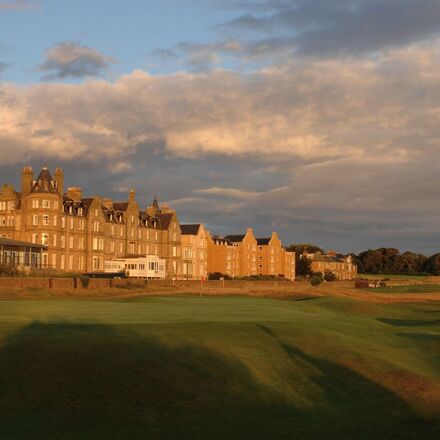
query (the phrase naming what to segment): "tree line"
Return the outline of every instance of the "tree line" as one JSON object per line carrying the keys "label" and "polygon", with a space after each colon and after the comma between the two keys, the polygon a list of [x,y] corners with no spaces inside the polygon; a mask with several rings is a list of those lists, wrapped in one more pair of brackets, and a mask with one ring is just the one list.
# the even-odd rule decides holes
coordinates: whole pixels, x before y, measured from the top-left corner
{"label": "tree line", "polygon": [[[358,254],[350,253],[354,262],[358,267],[358,273],[415,275],[419,274],[434,275],[440,275],[440,252],[430,256],[426,256],[420,253],[416,253],[408,251],[401,254],[398,248],[379,248],[377,249],[369,249]],[[311,244],[291,244],[287,250],[296,252],[296,275],[309,275],[311,271],[310,268],[310,261],[300,258],[301,254],[306,251],[310,253],[320,252],[324,254],[323,249],[318,246]]]}

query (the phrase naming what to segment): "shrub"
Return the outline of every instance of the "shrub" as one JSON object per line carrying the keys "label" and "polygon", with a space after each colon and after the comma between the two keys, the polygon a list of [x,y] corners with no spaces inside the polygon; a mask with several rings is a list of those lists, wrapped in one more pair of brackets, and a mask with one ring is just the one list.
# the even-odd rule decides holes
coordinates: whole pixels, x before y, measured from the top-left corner
{"label": "shrub", "polygon": [[20,273],[16,266],[11,264],[1,264],[0,267],[0,276],[11,277],[20,275]]}
{"label": "shrub", "polygon": [[336,279],[336,275],[331,271],[326,271],[324,274],[324,275],[323,279],[328,282],[335,281]]}
{"label": "shrub", "polygon": [[313,276],[310,280],[310,284],[313,286],[319,286],[321,284],[322,280],[319,276]]}
{"label": "shrub", "polygon": [[214,273],[209,273],[208,278],[210,280],[219,280],[222,278],[225,280],[230,280],[231,278],[229,275],[221,273],[222,272],[212,272]]}
{"label": "shrub", "polygon": [[84,289],[88,288],[90,280],[90,278],[86,276],[82,276],[78,279],[80,279],[81,284]]}

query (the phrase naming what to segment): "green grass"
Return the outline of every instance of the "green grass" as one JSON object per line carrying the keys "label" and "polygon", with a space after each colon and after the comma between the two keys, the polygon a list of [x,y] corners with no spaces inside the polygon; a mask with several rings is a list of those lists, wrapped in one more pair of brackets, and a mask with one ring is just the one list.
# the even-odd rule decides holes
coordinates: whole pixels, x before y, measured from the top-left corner
{"label": "green grass", "polygon": [[439,438],[439,420],[431,416],[439,401],[440,361],[439,304],[376,305],[332,298],[281,301],[261,298],[221,297],[149,297],[122,301],[62,300],[0,301],[0,439],[356,439],[404,439]]}
{"label": "green grass", "polygon": [[440,285],[428,284],[424,285],[418,285],[396,286],[384,287],[364,289],[370,292],[383,293],[394,293],[398,294],[407,293],[439,293],[439,299],[440,297]]}

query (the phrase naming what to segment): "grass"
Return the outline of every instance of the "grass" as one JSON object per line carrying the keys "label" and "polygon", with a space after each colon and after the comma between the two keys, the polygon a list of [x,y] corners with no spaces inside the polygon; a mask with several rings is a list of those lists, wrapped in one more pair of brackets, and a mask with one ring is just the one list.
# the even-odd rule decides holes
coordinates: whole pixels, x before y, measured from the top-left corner
{"label": "grass", "polygon": [[372,280],[381,280],[385,279],[394,280],[425,281],[427,278],[427,276],[421,275],[410,275],[392,274],[386,275],[388,274],[368,274],[360,273],[358,274],[359,278],[360,278]]}
{"label": "grass", "polygon": [[430,284],[424,285],[417,285],[395,286],[364,289],[370,292],[381,293],[401,294],[404,293],[440,293],[440,285]]}
{"label": "grass", "polygon": [[335,298],[318,298],[294,301],[235,297],[146,297],[137,299],[108,301],[76,300],[0,301],[0,439],[143,439],[147,438],[182,439],[354,439],[406,439],[439,438],[440,373],[440,307],[436,304],[378,305]]}

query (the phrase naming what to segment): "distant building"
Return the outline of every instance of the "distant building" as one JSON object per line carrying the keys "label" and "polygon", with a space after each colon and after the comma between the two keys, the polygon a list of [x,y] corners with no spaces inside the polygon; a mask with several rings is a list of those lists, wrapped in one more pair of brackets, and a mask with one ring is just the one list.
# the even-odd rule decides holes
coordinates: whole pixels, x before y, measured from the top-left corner
{"label": "distant building", "polygon": [[257,238],[258,258],[258,273],[261,275],[283,276],[290,280],[295,279],[295,253],[286,251],[276,232],[272,232],[271,238]]}
{"label": "distant building", "polygon": [[208,261],[207,238],[208,234],[203,225],[204,224],[180,224],[181,232],[182,260],[182,278],[187,279],[203,280],[207,279]]}
{"label": "distant building", "polygon": [[164,205],[160,207],[156,197],[152,205],[142,211],[135,199],[135,192],[131,190],[127,201],[117,202],[97,196],[85,198],[80,187],[70,187],[64,192],[64,175],[61,169],[57,168],[53,177],[45,165],[35,179],[32,167],[24,167],[21,178],[21,191],[17,191],[10,185],[3,185],[0,195],[0,237],[31,242],[36,245],[47,246],[47,252],[43,253],[42,266],[61,271],[77,271],[81,272],[104,271],[104,262],[114,259],[152,255],[165,259],[167,278],[177,278],[181,277],[181,238],[179,221],[175,211],[170,209]]}
{"label": "distant building", "polygon": [[345,256],[329,250],[327,254],[322,254],[321,252],[311,253],[304,252],[301,257],[311,259],[311,270],[314,272],[320,272],[324,275],[326,271],[332,272],[338,280],[354,280],[357,276],[357,265],[353,263],[351,256]]}
{"label": "distant building", "polygon": [[238,277],[258,275],[264,275],[283,276],[287,279],[292,280],[295,278],[295,254],[292,252],[287,252],[279,239],[277,233],[274,232],[270,238],[255,238],[252,229],[248,228],[246,234],[238,235],[227,235],[224,237],[212,236],[208,235],[208,273],[219,272],[234,277]]}

